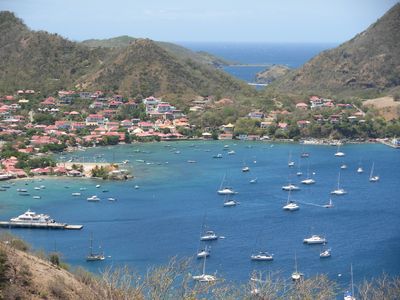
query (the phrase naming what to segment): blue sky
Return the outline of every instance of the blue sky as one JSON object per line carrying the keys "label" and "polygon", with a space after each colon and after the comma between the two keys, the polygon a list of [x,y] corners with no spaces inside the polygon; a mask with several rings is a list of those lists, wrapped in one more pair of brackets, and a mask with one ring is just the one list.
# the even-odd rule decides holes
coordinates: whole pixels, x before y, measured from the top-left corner
{"label": "blue sky", "polygon": [[184,0],[148,0],[144,1],[130,0],[0,0],[0,10],[11,10],[32,29],[49,31],[78,41],[91,38],[107,38],[122,35],[127,35],[165,41],[254,42],[291,42],[338,43],[346,41],[369,26],[399,0],[248,0],[244,1],[232,0],[200,0],[196,1]]}

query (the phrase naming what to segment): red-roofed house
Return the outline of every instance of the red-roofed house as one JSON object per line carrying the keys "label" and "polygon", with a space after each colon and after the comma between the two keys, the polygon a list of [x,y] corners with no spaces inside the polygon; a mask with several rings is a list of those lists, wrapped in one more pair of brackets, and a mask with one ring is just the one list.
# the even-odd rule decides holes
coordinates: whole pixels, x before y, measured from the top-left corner
{"label": "red-roofed house", "polygon": [[306,103],[302,102],[296,104],[296,109],[305,110],[309,109],[308,108],[308,105]]}

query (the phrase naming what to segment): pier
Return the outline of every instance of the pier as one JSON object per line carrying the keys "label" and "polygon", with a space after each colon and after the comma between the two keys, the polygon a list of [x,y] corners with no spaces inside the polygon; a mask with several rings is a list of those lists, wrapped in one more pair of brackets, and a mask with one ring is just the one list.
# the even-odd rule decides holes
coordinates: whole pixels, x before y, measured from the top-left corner
{"label": "pier", "polygon": [[0,227],[5,228],[24,228],[41,229],[45,229],[74,230],[81,230],[83,227],[83,225],[70,225],[63,223],[42,223],[16,222],[4,221],[0,221]]}

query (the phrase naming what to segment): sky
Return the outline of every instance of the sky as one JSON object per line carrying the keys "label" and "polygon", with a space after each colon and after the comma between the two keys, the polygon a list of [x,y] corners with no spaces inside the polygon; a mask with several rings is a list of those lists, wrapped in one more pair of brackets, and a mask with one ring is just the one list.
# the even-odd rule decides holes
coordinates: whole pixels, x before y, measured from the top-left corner
{"label": "sky", "polygon": [[351,38],[356,34],[364,30],[395,4],[398,0],[206,0],[191,1],[187,0],[11,0],[0,0],[0,10],[8,10],[13,12],[33,30],[43,30],[53,33],[57,33],[72,40],[79,41],[92,38],[108,38],[123,35],[172,42],[218,42],[325,43],[341,43]]}

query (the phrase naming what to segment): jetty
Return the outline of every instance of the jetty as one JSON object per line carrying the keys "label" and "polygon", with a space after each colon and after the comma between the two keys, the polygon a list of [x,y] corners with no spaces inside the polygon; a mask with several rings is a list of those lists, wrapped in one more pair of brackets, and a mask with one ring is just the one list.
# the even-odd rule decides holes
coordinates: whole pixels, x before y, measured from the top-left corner
{"label": "jetty", "polygon": [[81,230],[83,227],[83,225],[71,225],[64,223],[51,222],[47,223],[25,222],[0,221],[0,227],[5,228],[21,228],[42,229],[46,229],[77,230]]}

